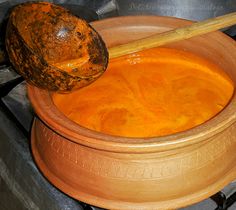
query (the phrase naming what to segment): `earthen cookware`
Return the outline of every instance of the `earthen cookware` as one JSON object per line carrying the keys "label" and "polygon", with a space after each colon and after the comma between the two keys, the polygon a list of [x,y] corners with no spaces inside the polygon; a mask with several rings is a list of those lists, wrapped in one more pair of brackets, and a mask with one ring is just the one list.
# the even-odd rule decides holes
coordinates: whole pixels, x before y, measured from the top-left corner
{"label": "earthen cookware", "polygon": [[[29,98],[37,115],[32,128],[32,147],[33,155],[38,166],[51,183],[67,194],[81,201],[97,206],[110,209],[173,209],[189,205],[204,199],[212,195],[236,178],[236,122],[236,95],[234,94],[228,105],[216,116],[203,124],[192,129],[169,136],[152,138],[128,138],[111,136],[86,129],[71,121],[59,111],[53,103],[51,92],[29,85],[28,90]],[[106,42],[107,46],[113,46],[135,40],[156,33],[190,24],[189,21],[166,17],[146,16],[136,16],[134,17],[120,17],[98,21],[92,24]],[[208,59],[218,65],[236,82],[236,43],[221,32],[214,32],[166,46],[191,52]]]}

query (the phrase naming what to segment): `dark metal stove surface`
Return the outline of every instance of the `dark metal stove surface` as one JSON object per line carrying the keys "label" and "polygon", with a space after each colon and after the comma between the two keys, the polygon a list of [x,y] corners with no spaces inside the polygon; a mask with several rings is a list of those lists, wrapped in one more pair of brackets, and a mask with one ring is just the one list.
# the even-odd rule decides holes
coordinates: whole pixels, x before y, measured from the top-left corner
{"label": "dark metal stove surface", "polygon": [[[100,210],[100,208],[88,205],[75,200],[57,189],[48,182],[42,175],[34,163],[31,153],[29,133],[34,113],[27,98],[25,82],[18,76],[10,66],[5,55],[3,60],[0,53],[0,210],[19,210],[30,209],[35,210],[39,209],[48,210]],[[157,14],[159,0],[153,1],[127,0],[124,8],[125,0],[120,0],[116,1],[110,0],[102,0],[98,1],[94,0],[58,0],[53,3],[66,4],[67,8],[72,10],[76,15],[81,15],[89,21],[118,15]],[[232,182],[218,193],[212,197],[194,205],[180,209],[183,210],[227,210],[236,210],[236,182]],[[16,4],[24,1],[20,0],[13,1],[7,0],[0,0],[0,27],[4,28],[4,24],[1,25],[2,20],[7,16],[7,10]],[[225,32],[233,37],[236,34],[232,28]],[[163,15],[170,15],[170,8],[165,5],[166,10]],[[0,29],[0,48],[4,37]],[[225,7],[220,6],[217,11],[222,14],[221,9]],[[172,1],[161,1],[171,5]],[[190,19],[192,17],[185,17],[188,13],[184,13],[183,17]],[[176,5],[181,1],[176,0],[174,5]],[[179,16],[176,11],[172,16]],[[153,10],[155,5],[157,10]],[[224,1],[228,3],[233,1]],[[234,1],[236,9],[236,1]],[[195,2],[193,0],[188,2]]]}

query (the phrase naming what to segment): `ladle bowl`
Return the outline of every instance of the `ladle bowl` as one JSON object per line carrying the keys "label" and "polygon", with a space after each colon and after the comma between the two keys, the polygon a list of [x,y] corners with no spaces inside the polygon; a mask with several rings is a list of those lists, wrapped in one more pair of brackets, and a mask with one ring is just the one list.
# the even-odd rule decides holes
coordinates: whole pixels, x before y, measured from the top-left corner
{"label": "ladle bowl", "polygon": [[45,2],[32,3],[24,3],[17,6],[13,9],[9,18],[6,35],[6,46],[10,60],[18,73],[24,77],[29,83],[42,88],[53,91],[58,91],[62,92],[71,91],[87,85],[97,79],[106,69],[108,61],[108,53],[105,44],[99,35],[85,20],[78,18],[62,7]]}

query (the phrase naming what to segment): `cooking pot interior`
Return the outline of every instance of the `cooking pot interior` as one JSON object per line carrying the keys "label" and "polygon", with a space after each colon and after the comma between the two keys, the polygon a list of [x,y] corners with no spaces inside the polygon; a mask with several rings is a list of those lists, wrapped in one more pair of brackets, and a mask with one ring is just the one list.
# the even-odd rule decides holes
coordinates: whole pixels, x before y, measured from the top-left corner
{"label": "cooking pot interior", "polygon": [[[96,30],[98,31],[105,41],[107,46],[110,47],[119,44],[126,43],[130,41],[135,40],[178,27],[191,24],[190,21],[176,19],[165,17],[135,16],[130,16],[128,17],[117,17],[115,22],[113,19],[106,19],[92,23]],[[163,46],[165,47],[179,49],[192,53],[209,60],[217,65],[227,73],[235,84],[236,82],[236,71],[235,73],[236,62],[235,58],[236,54],[236,46],[232,40],[221,32],[214,32],[205,35]],[[220,121],[228,121],[228,118],[235,115],[234,107],[236,103],[235,94],[234,94],[230,103],[217,117],[217,119],[213,118],[205,123],[192,129],[174,135],[168,136],[164,139],[160,138],[158,141],[171,141],[175,140],[178,141],[183,141],[179,138],[183,136],[190,136],[194,135],[198,136],[200,130],[207,133],[210,127],[214,127],[218,128]],[[77,124],[75,130],[87,135],[102,138],[103,140],[116,141],[124,141],[124,139],[119,137],[109,136],[96,132],[85,130],[79,126]],[[156,139],[151,138],[149,141],[145,140],[148,143],[157,142]],[[127,139],[127,141],[143,141],[142,139]],[[62,115],[59,110],[56,111],[61,117]],[[67,121],[69,120],[64,115],[63,119]]]}

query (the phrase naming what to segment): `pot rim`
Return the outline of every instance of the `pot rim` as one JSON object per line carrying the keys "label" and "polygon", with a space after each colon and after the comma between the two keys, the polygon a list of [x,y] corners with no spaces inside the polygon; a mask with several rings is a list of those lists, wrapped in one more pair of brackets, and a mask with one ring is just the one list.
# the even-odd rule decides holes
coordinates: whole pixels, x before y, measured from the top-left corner
{"label": "pot rim", "polygon": [[[188,130],[166,136],[156,137],[135,138],[131,137],[122,137],[105,134],[82,127],[68,118],[61,112],[57,108],[54,104],[51,98],[52,92],[47,91],[28,84],[27,87],[28,95],[32,105],[39,118],[49,127],[59,134],[63,136],[69,140],[79,144],[101,150],[123,153],[144,153],[169,150],[192,145],[208,139],[226,129],[236,121],[236,96],[235,91],[228,104],[222,111],[212,118],[202,124]],[[173,21],[180,25],[186,25],[191,23],[191,21],[170,17],[148,16],[124,16],[120,17],[115,17],[97,21],[93,23],[94,27],[99,29],[104,23],[111,24],[115,27],[119,23],[118,19],[128,19],[134,22],[139,22],[136,20],[153,19],[158,23],[166,20],[173,23]],[[224,41],[231,42],[234,44],[236,51],[236,46],[233,40],[221,32],[217,31],[211,33],[221,37]]]}

